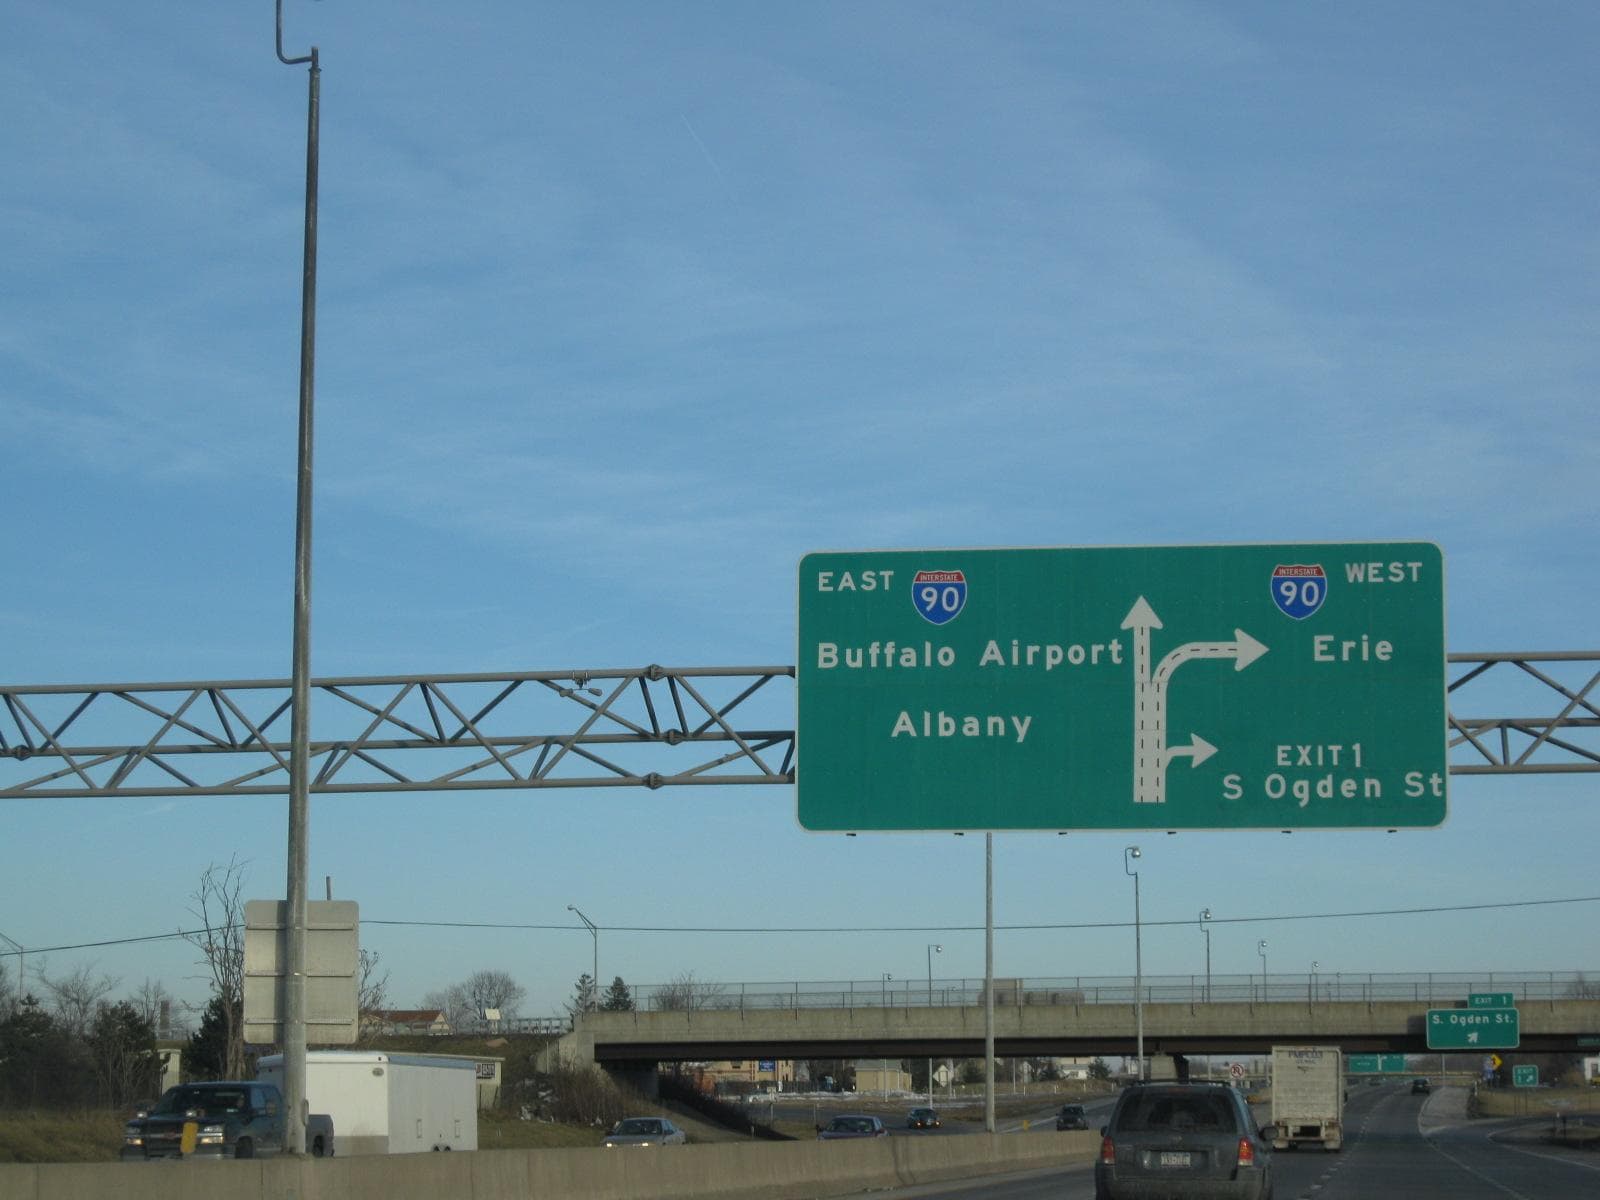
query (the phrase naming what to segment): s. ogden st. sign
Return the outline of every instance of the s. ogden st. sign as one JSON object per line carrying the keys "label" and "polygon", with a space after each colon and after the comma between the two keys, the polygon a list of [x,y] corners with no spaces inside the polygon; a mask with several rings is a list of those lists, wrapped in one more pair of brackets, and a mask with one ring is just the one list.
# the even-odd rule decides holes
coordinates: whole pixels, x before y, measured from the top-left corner
{"label": "s. ogden st. sign", "polygon": [[1446,705],[1443,558],[1431,542],[1337,544],[818,552],[805,556],[799,567],[798,800],[801,825],[816,830],[1390,828],[1438,825],[1446,813]]}

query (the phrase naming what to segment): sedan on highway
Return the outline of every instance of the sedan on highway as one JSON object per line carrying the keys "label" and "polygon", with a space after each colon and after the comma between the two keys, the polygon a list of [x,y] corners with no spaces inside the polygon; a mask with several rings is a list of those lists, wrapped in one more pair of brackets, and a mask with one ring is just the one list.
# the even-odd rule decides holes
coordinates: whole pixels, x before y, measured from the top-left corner
{"label": "sedan on highway", "polygon": [[819,1140],[835,1140],[865,1138],[886,1137],[889,1132],[877,1116],[863,1115],[840,1115],[832,1118],[827,1125],[818,1127],[817,1136]]}
{"label": "sedan on highway", "polygon": [[639,1147],[686,1144],[686,1134],[669,1120],[658,1117],[635,1117],[620,1120],[604,1139],[602,1145],[608,1148],[619,1147]]}
{"label": "sedan on highway", "polygon": [[929,1107],[913,1107],[908,1113],[906,1121],[907,1128],[916,1129],[932,1129],[941,1127],[941,1120],[936,1110]]}

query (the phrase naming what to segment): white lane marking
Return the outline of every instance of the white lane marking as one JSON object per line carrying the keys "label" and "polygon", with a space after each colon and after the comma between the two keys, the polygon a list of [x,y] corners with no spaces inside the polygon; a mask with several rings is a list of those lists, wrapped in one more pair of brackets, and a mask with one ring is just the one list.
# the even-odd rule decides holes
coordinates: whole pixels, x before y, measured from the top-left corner
{"label": "white lane marking", "polygon": [[1441,1148],[1438,1144],[1430,1139],[1427,1144],[1438,1153],[1469,1174],[1512,1197],[1516,1200],[1535,1200],[1535,1198],[1527,1196],[1504,1185]]}
{"label": "white lane marking", "polygon": [[1560,1163],[1600,1173],[1600,1163],[1583,1162],[1569,1157],[1525,1149],[1501,1142],[1496,1134],[1491,1133],[1488,1138],[1496,1147],[1543,1160]]}

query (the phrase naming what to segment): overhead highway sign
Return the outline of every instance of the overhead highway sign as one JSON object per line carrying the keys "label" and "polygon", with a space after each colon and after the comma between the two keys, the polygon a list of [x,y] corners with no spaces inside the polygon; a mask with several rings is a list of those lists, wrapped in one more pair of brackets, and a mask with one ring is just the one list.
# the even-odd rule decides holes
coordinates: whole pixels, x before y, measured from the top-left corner
{"label": "overhead highway sign", "polygon": [[1516,1008],[1455,1008],[1427,1010],[1425,1022],[1427,1048],[1431,1050],[1486,1049],[1516,1049],[1520,1042],[1520,1016]]}
{"label": "overhead highway sign", "polygon": [[1442,823],[1446,812],[1446,707],[1443,557],[1432,542],[1334,544],[818,552],[803,557],[799,570],[797,776],[800,823],[812,830],[1167,829],[1424,828]]}

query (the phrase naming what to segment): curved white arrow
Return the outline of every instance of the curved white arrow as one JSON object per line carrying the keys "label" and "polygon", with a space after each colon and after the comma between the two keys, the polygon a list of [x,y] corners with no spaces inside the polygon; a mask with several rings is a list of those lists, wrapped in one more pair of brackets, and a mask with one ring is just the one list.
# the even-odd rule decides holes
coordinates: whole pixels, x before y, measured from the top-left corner
{"label": "curved white arrow", "polygon": [[1140,595],[1120,627],[1133,631],[1134,705],[1134,803],[1165,803],[1166,766],[1175,758],[1188,757],[1192,769],[1216,754],[1218,748],[1192,732],[1189,746],[1168,747],[1166,743],[1166,696],[1172,675],[1183,663],[1200,659],[1233,658],[1235,671],[1241,671],[1268,652],[1268,647],[1242,630],[1235,628],[1233,642],[1188,642],[1165,655],[1155,669],[1151,671],[1150,630],[1164,627],[1147,600]]}

